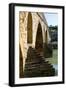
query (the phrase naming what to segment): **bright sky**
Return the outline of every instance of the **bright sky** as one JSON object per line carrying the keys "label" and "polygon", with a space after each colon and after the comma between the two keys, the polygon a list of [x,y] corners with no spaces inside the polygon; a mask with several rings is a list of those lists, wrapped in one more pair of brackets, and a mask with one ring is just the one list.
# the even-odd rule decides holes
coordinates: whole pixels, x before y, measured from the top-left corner
{"label": "bright sky", "polygon": [[58,25],[58,14],[56,13],[44,13],[46,19],[48,24],[48,26],[53,25],[53,26]]}

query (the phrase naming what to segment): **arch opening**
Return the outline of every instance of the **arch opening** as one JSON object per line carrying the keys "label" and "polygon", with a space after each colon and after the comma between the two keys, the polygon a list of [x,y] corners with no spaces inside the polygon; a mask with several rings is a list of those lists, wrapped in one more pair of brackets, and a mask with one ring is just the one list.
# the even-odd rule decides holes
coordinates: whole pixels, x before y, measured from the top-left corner
{"label": "arch opening", "polygon": [[32,16],[30,12],[28,14],[27,27],[27,43],[32,43]]}
{"label": "arch opening", "polygon": [[36,49],[38,53],[43,54],[43,41],[42,28],[40,23],[39,22],[38,27],[36,36],[35,49]]}
{"label": "arch opening", "polygon": [[47,31],[46,29],[45,36],[45,42],[47,45],[48,41],[48,38]]}

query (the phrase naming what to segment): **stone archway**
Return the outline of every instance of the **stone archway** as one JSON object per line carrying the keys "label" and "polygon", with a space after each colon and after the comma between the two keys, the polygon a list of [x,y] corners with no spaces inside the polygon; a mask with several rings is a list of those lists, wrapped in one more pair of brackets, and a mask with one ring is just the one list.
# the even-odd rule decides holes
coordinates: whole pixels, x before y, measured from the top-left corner
{"label": "stone archway", "polygon": [[32,16],[30,12],[28,14],[27,27],[27,43],[32,43]]}
{"label": "stone archway", "polygon": [[38,53],[43,54],[43,41],[42,28],[40,23],[39,22],[38,27],[36,36],[35,49],[36,49]]}

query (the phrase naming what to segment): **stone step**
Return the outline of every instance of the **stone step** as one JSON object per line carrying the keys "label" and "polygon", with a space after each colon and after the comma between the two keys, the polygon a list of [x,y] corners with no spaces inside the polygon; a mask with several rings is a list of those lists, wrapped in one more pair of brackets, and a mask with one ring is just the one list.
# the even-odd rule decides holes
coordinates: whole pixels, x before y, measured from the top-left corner
{"label": "stone step", "polygon": [[46,76],[54,76],[54,74],[55,72],[51,70],[50,71],[48,70],[41,70],[43,71],[37,70],[39,71],[30,71],[25,73],[25,76],[32,77],[44,76],[42,77]]}
{"label": "stone step", "polygon": [[49,64],[45,64],[47,65],[43,64],[45,65],[36,64],[32,65],[27,65],[24,67],[28,69],[29,67],[29,69],[38,68],[44,68],[42,69],[46,68],[48,69],[53,68],[53,66]]}

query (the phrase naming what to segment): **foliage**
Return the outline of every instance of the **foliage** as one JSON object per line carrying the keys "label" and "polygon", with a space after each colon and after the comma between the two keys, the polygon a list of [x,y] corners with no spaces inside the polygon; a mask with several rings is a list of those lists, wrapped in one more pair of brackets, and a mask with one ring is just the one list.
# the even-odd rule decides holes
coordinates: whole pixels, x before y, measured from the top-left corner
{"label": "foliage", "polygon": [[58,26],[57,25],[55,26],[50,25],[49,28],[49,30],[58,30]]}

